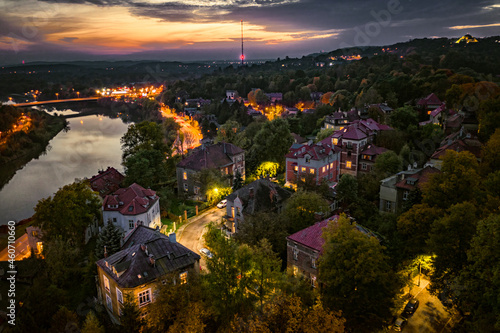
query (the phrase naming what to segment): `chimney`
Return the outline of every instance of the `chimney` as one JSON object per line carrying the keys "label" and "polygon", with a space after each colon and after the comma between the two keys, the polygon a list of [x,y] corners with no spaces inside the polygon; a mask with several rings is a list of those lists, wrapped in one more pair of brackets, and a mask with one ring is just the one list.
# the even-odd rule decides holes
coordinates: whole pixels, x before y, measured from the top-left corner
{"label": "chimney", "polygon": [[153,255],[151,255],[153,254],[149,255],[149,263],[151,266],[155,266],[155,259]]}
{"label": "chimney", "polygon": [[171,243],[176,243],[176,233],[173,233],[169,234],[169,239]]}
{"label": "chimney", "polygon": [[141,244],[141,247],[140,247],[142,251],[147,253],[147,246],[145,244]]}
{"label": "chimney", "polygon": [[108,254],[107,252],[107,248],[108,247],[104,246],[104,258],[107,258]]}
{"label": "chimney", "polygon": [[255,188],[251,187],[249,189],[249,197],[250,199],[254,198],[254,189]]}

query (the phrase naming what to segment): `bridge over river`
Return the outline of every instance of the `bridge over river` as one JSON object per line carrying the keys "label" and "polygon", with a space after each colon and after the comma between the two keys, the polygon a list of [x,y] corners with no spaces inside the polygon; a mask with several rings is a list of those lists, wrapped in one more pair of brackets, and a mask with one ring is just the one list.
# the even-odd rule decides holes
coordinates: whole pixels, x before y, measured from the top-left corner
{"label": "bridge over river", "polygon": [[88,97],[84,98],[63,99],[50,100],[42,101],[29,102],[25,103],[11,104],[14,106],[21,107],[25,107],[41,105],[46,105],[62,103],[71,103],[75,102],[92,101],[96,101],[101,97]]}

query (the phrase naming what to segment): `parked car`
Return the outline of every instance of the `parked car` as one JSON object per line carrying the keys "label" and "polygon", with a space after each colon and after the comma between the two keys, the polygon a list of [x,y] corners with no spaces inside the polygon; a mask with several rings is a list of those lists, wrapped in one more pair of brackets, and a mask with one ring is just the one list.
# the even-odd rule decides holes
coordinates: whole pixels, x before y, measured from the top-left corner
{"label": "parked car", "polygon": [[217,207],[221,209],[222,208],[226,207],[227,203],[227,200],[225,199],[221,201],[217,204]]}
{"label": "parked car", "polygon": [[393,330],[398,332],[403,330],[407,323],[407,319],[403,317],[398,317],[395,321],[393,326]]}
{"label": "parked car", "polygon": [[201,248],[200,251],[200,253],[211,259],[212,257],[213,259],[213,253],[212,255],[211,251],[206,248]]}
{"label": "parked car", "polygon": [[404,309],[404,314],[408,315],[412,315],[417,309],[419,305],[419,301],[417,299],[413,298],[406,304],[406,305]]}

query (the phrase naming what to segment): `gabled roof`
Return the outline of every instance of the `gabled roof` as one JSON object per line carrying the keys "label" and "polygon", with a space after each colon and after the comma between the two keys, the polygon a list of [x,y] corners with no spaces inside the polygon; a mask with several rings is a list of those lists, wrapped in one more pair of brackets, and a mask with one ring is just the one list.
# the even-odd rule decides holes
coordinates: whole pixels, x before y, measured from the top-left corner
{"label": "gabled roof", "polygon": [[433,93],[432,93],[427,96],[427,97],[420,99],[417,103],[417,105],[423,106],[432,105],[441,105],[442,103],[437,96]]}
{"label": "gabled roof", "polygon": [[227,202],[234,202],[238,198],[242,201],[243,207],[243,213],[252,214],[265,211],[272,211],[280,204],[287,200],[292,194],[292,192],[267,179],[259,179],[254,181],[242,188],[234,192],[227,197]]}
{"label": "gabled roof", "polygon": [[453,150],[457,152],[468,151],[472,153],[478,160],[481,156],[481,149],[482,145],[478,140],[474,139],[458,139],[454,141],[446,144],[438,148],[431,157],[431,159],[439,159],[444,156],[447,150]]}
{"label": "gabled roof", "polygon": [[120,184],[123,180],[125,176],[112,167],[108,167],[105,171],[99,171],[98,175],[93,176],[89,180],[90,185],[93,190],[99,193],[102,197],[115,191],[118,189]]}
{"label": "gabled roof", "polygon": [[367,148],[360,153],[364,155],[369,155],[373,156],[375,155],[379,155],[389,150],[383,147],[378,147],[373,144],[370,144],[366,147]]}
{"label": "gabled roof", "polygon": [[362,140],[367,138],[368,136],[366,132],[360,129],[357,125],[358,124],[354,124],[347,127],[346,130],[342,136],[343,139],[356,140]]}
{"label": "gabled roof", "polygon": [[303,158],[307,155],[313,160],[321,160],[327,157],[332,153],[336,153],[341,151],[340,147],[332,144],[332,135],[315,144],[311,145],[304,145],[292,144],[289,152],[286,156],[286,158],[296,159]]}
{"label": "gabled roof", "polygon": [[431,166],[426,166],[425,168],[421,169],[416,172],[412,174],[407,174],[405,178],[396,183],[396,187],[409,190],[413,190],[416,187],[422,188],[422,185],[426,183],[430,179],[430,175],[441,172],[440,170]]}
{"label": "gabled roof", "polygon": [[244,152],[244,150],[230,143],[220,142],[216,144],[208,146],[201,146],[196,148],[184,159],[177,164],[177,167],[196,171],[200,171],[204,169],[219,168],[233,164],[231,157]]}
{"label": "gabled roof", "polygon": [[[301,230],[287,237],[287,240],[289,240],[310,248],[321,253],[323,252],[323,246],[325,242],[322,236],[324,228],[328,226],[329,223],[333,223],[337,224],[339,215],[335,215],[331,217],[315,224],[307,228]],[[374,233],[367,229],[359,225],[354,224],[357,230],[369,236],[377,237]]]}
{"label": "gabled roof", "polygon": [[445,107],[446,108],[444,103],[442,104],[437,108],[435,110],[431,111],[430,115],[431,117],[435,117],[441,113],[441,112],[445,111]]}
{"label": "gabled roof", "polygon": [[[147,212],[157,200],[159,200],[158,196],[156,196],[156,192],[150,189],[145,189],[141,186],[135,183],[128,187],[119,189],[112,194],[105,197],[103,201],[103,211],[117,211],[123,215],[138,215]],[[117,204],[119,207],[114,208]]]}
{"label": "gabled roof", "polygon": [[[200,258],[200,256],[177,242],[173,242],[168,237],[153,229],[140,225],[129,235],[121,250],[107,258],[100,259],[96,264],[101,268],[116,281],[119,286],[126,288],[133,288],[146,283],[151,282],[171,272],[178,271],[182,269],[186,269],[195,264]],[[150,255],[154,260],[150,261]],[[146,245],[142,249],[141,245]]]}

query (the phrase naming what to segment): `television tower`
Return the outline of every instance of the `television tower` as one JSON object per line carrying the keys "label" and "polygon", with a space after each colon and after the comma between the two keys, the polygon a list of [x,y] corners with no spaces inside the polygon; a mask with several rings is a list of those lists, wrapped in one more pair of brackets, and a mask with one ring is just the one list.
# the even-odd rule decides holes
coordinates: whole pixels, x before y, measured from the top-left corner
{"label": "television tower", "polygon": [[243,20],[241,20],[241,58],[240,56],[241,60],[241,66],[245,65],[244,64],[244,57],[243,40]]}

